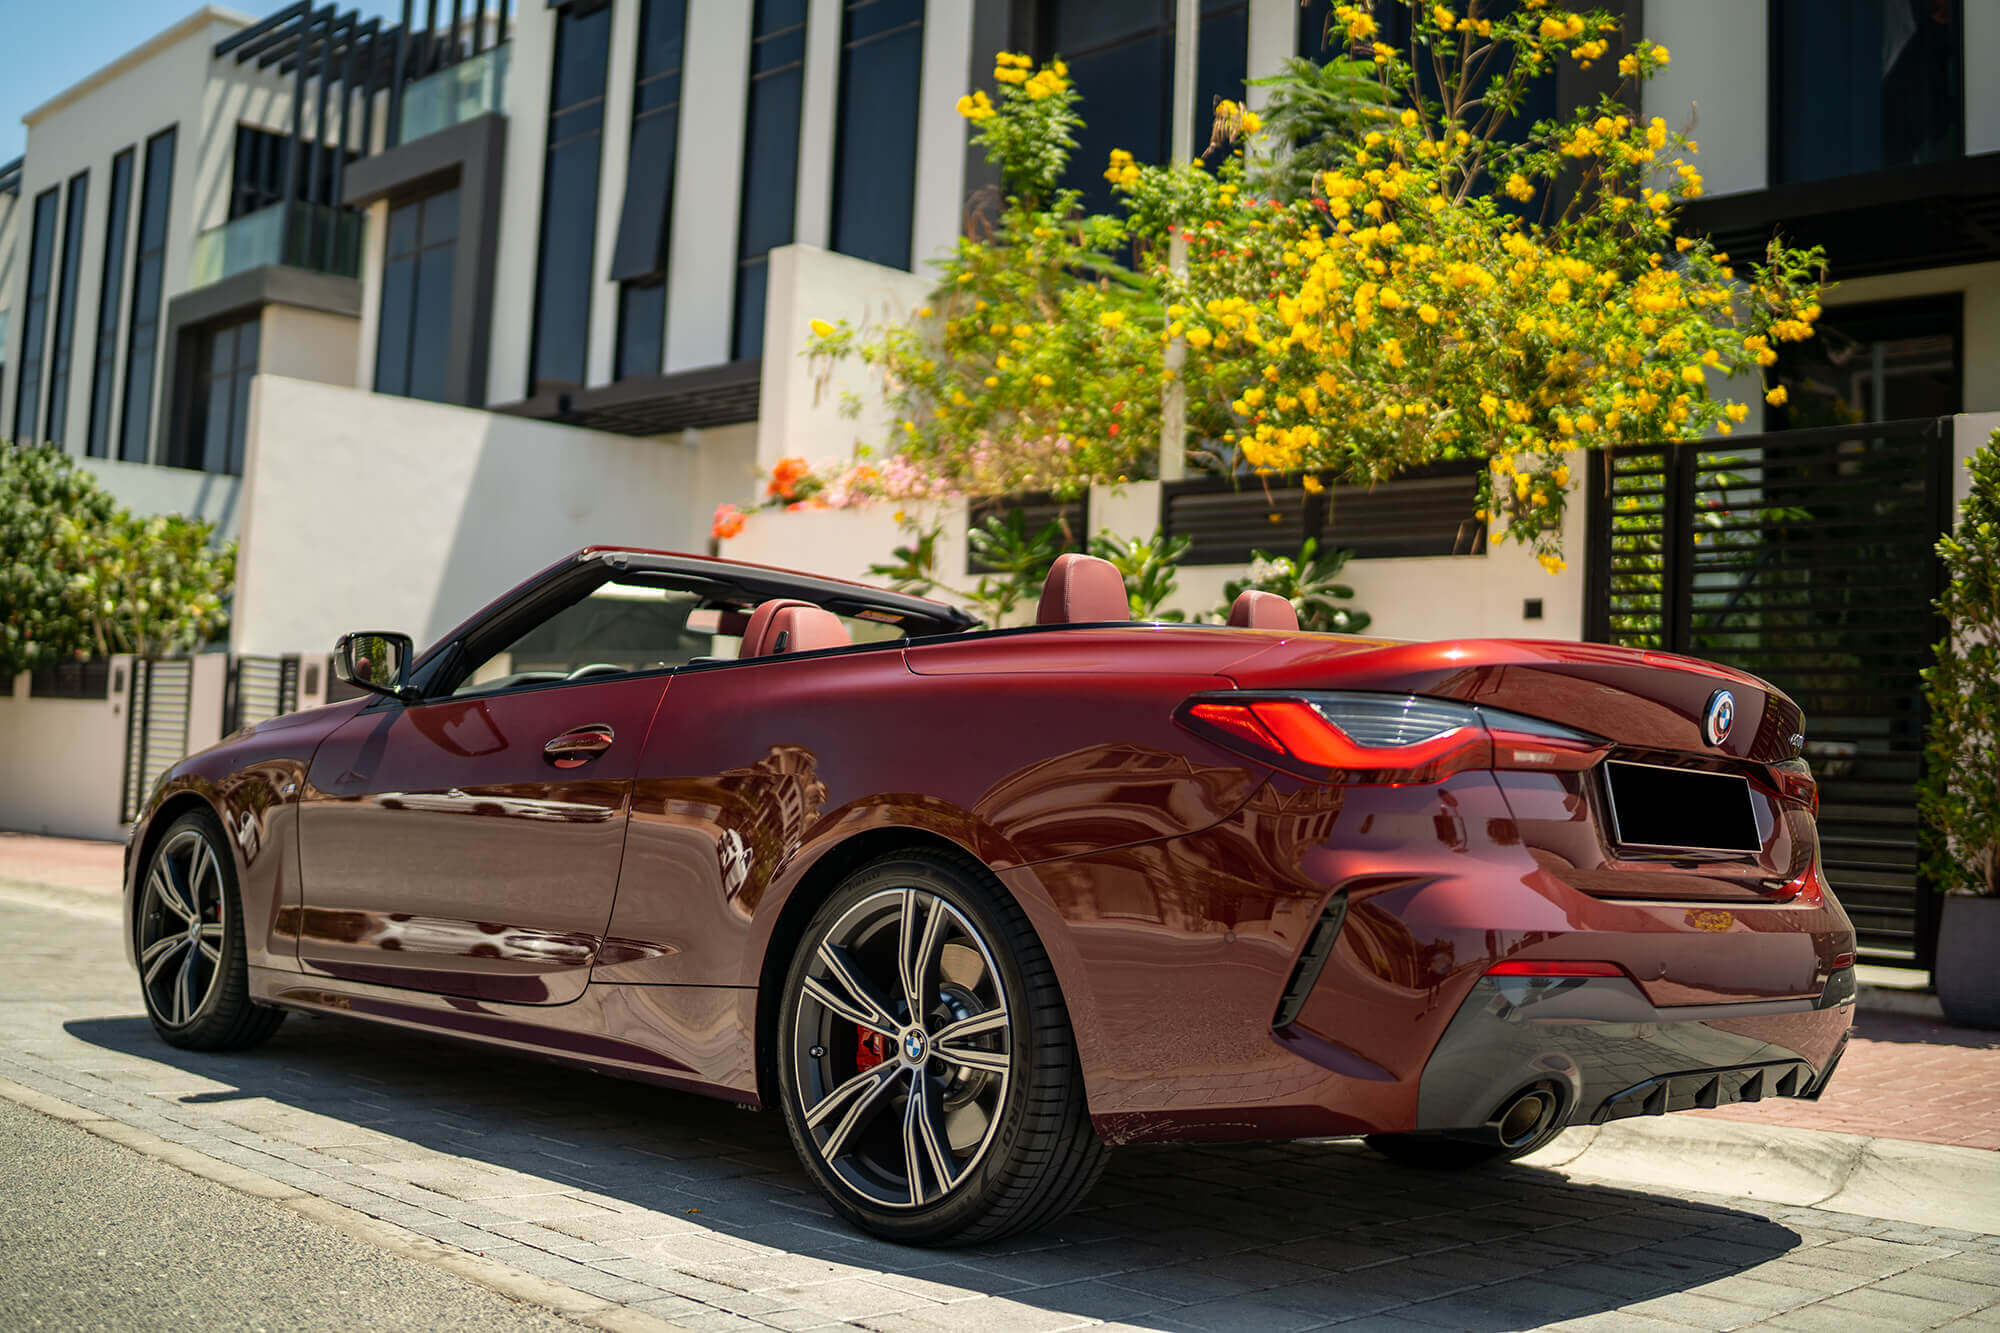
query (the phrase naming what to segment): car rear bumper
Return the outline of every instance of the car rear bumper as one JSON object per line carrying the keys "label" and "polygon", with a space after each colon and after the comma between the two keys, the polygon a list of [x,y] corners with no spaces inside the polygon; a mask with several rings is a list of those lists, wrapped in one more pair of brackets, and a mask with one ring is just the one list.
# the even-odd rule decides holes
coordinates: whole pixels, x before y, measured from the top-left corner
{"label": "car rear bumper", "polygon": [[1651,1003],[1633,980],[1607,977],[1482,977],[1466,996],[1426,1063],[1418,1083],[1417,1130],[1480,1133],[1522,1092],[1539,1085],[1557,1092],[1567,1124],[1581,1125],[1773,1097],[1817,1097],[1826,1085],[1848,1037],[1855,993],[1853,968],[1836,971],[1818,999],[1660,1007]]}

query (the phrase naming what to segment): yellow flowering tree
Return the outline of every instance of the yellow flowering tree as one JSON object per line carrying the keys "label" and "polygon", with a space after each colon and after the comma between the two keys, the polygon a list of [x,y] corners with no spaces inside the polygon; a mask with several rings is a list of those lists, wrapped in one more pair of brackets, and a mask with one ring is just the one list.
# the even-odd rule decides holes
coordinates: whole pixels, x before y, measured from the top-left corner
{"label": "yellow flowering tree", "polygon": [[[930,317],[876,333],[832,326],[813,346],[823,356],[858,355],[880,368],[901,422],[893,450],[969,492],[1144,476],[1157,438],[1160,390],[1181,360],[1191,460],[1215,470],[1364,484],[1447,459],[1484,458],[1495,535],[1528,543],[1556,570],[1572,448],[1691,440],[1744,420],[1749,407],[1721,398],[1721,380],[1771,365],[1775,343],[1812,336],[1821,257],[1779,245],[1739,271],[1705,239],[1675,234],[1676,207],[1702,190],[1694,142],[1659,119],[1640,120],[1618,96],[1527,127],[1516,123],[1533,84],[1563,66],[1616,59],[1624,95],[1671,59],[1663,46],[1624,39],[1610,15],[1527,0],[1508,8],[1460,0],[1412,5],[1410,46],[1384,45],[1367,6],[1337,5],[1332,22],[1350,60],[1372,65],[1380,100],[1313,145],[1314,169],[1302,190],[1281,191],[1275,169],[1246,176],[1239,144],[1263,130],[1255,114],[1224,102],[1206,161],[1145,166],[1118,152],[1106,168],[1122,213],[1081,216],[1074,193],[1055,188],[1074,137],[1075,107],[1065,68],[1003,52],[996,65],[997,101],[976,92],[960,103],[1010,192],[992,235],[961,241]],[[1185,268],[1166,262],[1174,237],[1187,240]],[[1285,144],[1261,147],[1284,165]]]}

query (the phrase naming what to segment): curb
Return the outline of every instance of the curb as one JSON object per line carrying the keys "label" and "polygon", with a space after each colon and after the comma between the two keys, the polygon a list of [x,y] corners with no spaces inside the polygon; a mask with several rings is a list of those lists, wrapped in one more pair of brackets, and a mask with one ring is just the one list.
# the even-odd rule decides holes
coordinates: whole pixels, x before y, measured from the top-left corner
{"label": "curb", "polygon": [[1859,1010],[1874,1013],[1885,1013],[1922,1018],[1940,1024],[1947,1022],[1939,1000],[1934,992],[1926,990],[1865,985],[1857,987],[1856,1004]]}
{"label": "curb", "polygon": [[1773,1127],[1707,1118],[1684,1121],[1678,1116],[1633,1120],[1571,1130],[1557,1144],[1520,1160],[1568,1177],[1669,1187],[1863,1215],[1982,1234],[2000,1234],[2000,1152],[1821,1131]]}
{"label": "curb", "polygon": [[689,1333],[684,1327],[489,1258],[435,1241],[359,1211],[220,1160],[1,1077],[0,1097],[128,1148],[135,1152],[249,1196],[271,1201],[302,1217],[399,1256],[439,1268],[486,1287],[510,1299],[536,1306],[607,1333]]}

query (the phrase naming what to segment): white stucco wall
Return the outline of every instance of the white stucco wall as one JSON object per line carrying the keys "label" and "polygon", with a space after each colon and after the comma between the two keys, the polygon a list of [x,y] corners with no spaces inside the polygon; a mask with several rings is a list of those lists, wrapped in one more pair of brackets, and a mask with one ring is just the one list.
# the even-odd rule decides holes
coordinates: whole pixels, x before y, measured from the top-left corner
{"label": "white stucco wall", "polygon": [[549,562],[586,544],[616,543],[699,551],[705,546],[707,527],[690,513],[691,453],[674,443],[598,433],[476,410],[391,397],[333,385],[259,374],[253,388],[242,524],[242,561],[230,642],[234,652],[324,651],[344,630],[367,627],[403,630],[426,644],[476,609]]}
{"label": "white stucco wall", "polygon": [[118,503],[138,515],[179,514],[208,521],[216,525],[218,541],[236,537],[240,523],[241,479],[235,476],[169,467],[86,458],[79,461]]}
{"label": "white stucco wall", "polygon": [[[757,458],[766,469],[778,459],[794,455],[814,460],[849,457],[858,443],[881,448],[893,422],[880,404],[879,377],[854,359],[830,369],[824,382],[804,354],[812,319],[849,320],[860,326],[906,321],[924,306],[935,284],[933,279],[808,246],[792,244],[771,252],[759,414]],[[858,419],[840,415],[841,396],[851,389],[867,403]]]}
{"label": "white stucco wall", "polygon": [[1769,179],[1768,142],[1768,21],[1766,0],[1674,0],[1645,6],[1643,37],[1669,47],[1671,64],[1645,85],[1642,106],[1647,117],[1661,116],[1672,130],[1687,129],[1702,146],[1698,159],[1708,195],[1721,195],[1765,188]]}
{"label": "white stucco wall", "polygon": [[669,372],[727,362],[730,351],[753,6],[728,0],[690,0],[681,104],[690,110],[681,116],[670,241],[666,367]]}
{"label": "white stucco wall", "polygon": [[0,830],[113,840],[121,836],[120,808],[125,751],[127,702],[123,685],[129,684],[131,658],[121,655],[112,660],[113,681],[122,685],[103,700],[30,699],[27,673],[0,683]]}
{"label": "white stucco wall", "polygon": [[1966,62],[1964,85],[1966,134],[1965,149],[1970,154],[2000,151],[2000,3],[1995,0],[1966,0],[1963,10],[1965,33],[1964,45]]}
{"label": "white stucco wall", "polygon": [[1953,421],[1953,494],[1955,510],[1961,509],[1970,496],[1971,478],[1968,467],[1973,454],[1988,442],[1996,430],[2000,430],[2000,411],[1962,414]]}
{"label": "white stucco wall", "polygon": [[263,373],[349,385],[358,382],[359,321],[353,317],[273,303],[264,307],[261,317],[259,368]]}

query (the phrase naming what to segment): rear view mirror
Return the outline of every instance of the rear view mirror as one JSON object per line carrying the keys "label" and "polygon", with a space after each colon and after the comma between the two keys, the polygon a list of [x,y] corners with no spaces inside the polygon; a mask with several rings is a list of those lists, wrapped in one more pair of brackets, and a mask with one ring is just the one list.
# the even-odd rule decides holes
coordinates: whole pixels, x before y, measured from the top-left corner
{"label": "rear view mirror", "polygon": [[407,676],[413,655],[413,642],[408,635],[382,631],[357,631],[342,636],[337,642],[333,656],[333,671],[338,678],[354,687],[406,701],[415,693],[407,684]]}

